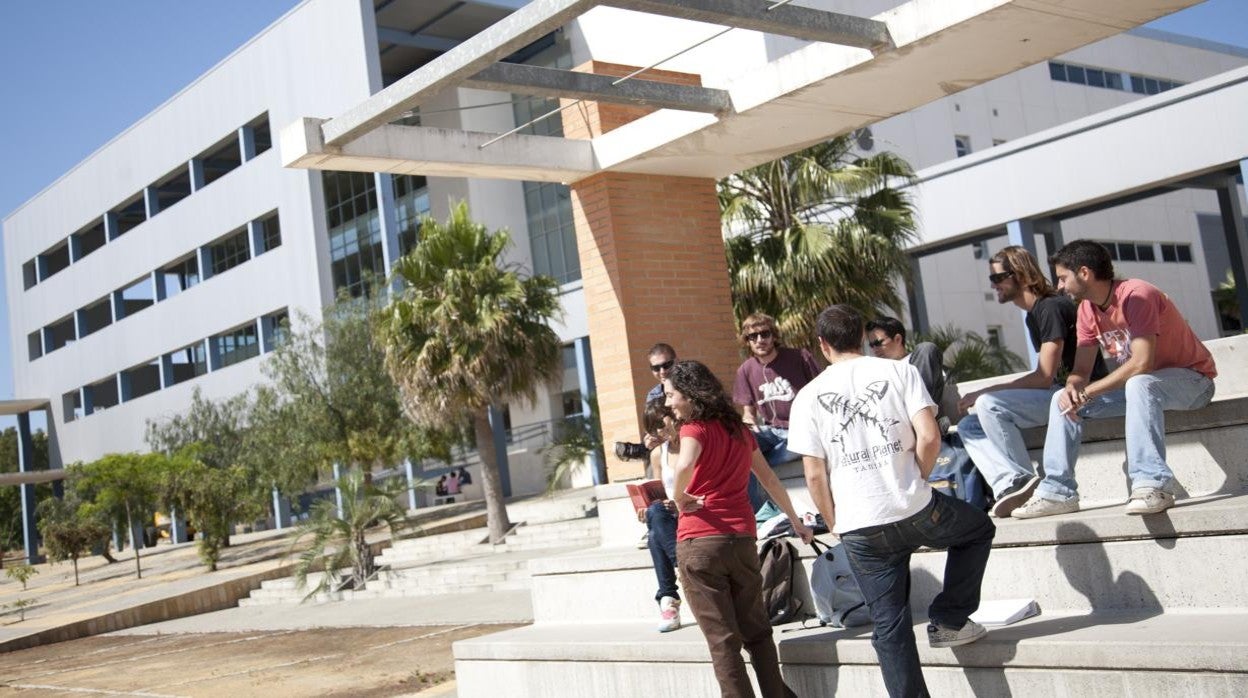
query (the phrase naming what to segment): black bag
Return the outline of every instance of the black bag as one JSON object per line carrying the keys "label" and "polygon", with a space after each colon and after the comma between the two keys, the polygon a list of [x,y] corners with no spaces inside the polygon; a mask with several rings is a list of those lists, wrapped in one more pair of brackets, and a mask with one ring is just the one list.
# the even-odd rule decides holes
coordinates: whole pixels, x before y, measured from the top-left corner
{"label": "black bag", "polygon": [[764,540],[759,550],[761,568],[763,601],[772,625],[782,624],[795,620],[801,607],[801,601],[794,593],[793,581],[795,565],[799,563],[799,557],[794,545],[782,537],[774,537]]}
{"label": "black bag", "polygon": [[928,479],[933,488],[938,492],[966,501],[982,511],[987,511],[989,507],[990,493],[982,476],[976,468],[958,435],[954,433],[943,437],[936,463]]}

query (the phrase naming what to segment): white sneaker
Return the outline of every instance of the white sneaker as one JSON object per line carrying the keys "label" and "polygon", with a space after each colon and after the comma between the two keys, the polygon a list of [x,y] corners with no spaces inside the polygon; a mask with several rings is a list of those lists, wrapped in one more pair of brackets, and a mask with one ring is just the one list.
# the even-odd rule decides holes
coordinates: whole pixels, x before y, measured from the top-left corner
{"label": "white sneaker", "polygon": [[1132,515],[1142,515],[1159,513],[1173,506],[1175,501],[1173,495],[1156,488],[1147,487],[1132,490],[1126,508],[1126,513]]}
{"label": "white sneaker", "polygon": [[930,648],[947,648],[960,646],[972,643],[982,638],[988,632],[983,626],[969,618],[961,629],[956,630],[945,627],[936,623],[930,623],[927,629]]}
{"label": "white sneaker", "polygon": [[662,633],[676,630],[681,627],[680,613],[681,600],[673,597],[663,597],[660,601],[660,614],[661,618],[657,628]]}
{"label": "white sneaker", "polygon": [[640,550],[646,550],[649,546],[649,531],[646,531],[641,537],[636,546]]}
{"label": "white sneaker", "polygon": [[1011,515],[1013,518],[1026,519],[1077,512],[1080,508],[1078,495],[1066,500],[1054,500],[1041,497],[1036,495],[1027,504],[1014,510]]}

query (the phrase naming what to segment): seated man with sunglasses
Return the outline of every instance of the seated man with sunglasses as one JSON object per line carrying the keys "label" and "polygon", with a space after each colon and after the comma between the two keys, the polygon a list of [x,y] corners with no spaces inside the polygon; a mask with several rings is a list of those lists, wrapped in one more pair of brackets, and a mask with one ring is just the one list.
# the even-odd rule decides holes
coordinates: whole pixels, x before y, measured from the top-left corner
{"label": "seated man with sunglasses", "polygon": [[[956,385],[946,377],[942,354],[936,345],[930,342],[921,342],[908,352],[906,345],[906,330],[903,324],[895,318],[884,316],[866,323],[866,335],[871,352],[878,358],[907,361],[917,369],[929,396],[937,406],[936,419],[942,436],[956,420]],[[946,398],[946,390],[952,390],[950,397]]]}
{"label": "seated man with sunglasses", "polygon": [[[975,413],[962,419],[957,426],[963,444],[994,493],[993,516],[1027,518],[1033,514],[1019,507],[1027,502],[1041,480],[1032,464],[1021,431],[1026,428],[1048,424],[1051,399],[1073,367],[1076,351],[1076,305],[1070,298],[1054,289],[1032,255],[1021,246],[1008,246],[991,257],[988,279],[1000,304],[1013,303],[1026,313],[1025,322],[1032,345],[1038,354],[1037,364],[1032,372],[1006,383],[993,386],[966,395],[960,404],[963,410],[975,406]],[[1105,375],[1105,365],[1098,353],[1092,371],[1093,381]],[[1073,500],[1045,513],[1063,513],[1077,510],[1077,500]]]}
{"label": "seated man with sunglasses", "polygon": [[[744,421],[754,430],[759,449],[773,468],[782,463],[799,460],[800,456],[788,451],[787,447],[790,406],[797,392],[821,372],[809,350],[783,347],[773,318],[763,313],[753,313],[742,324],[740,339],[750,355],[738,368],[732,392],[732,401],[743,408]],[[749,492],[751,504],[756,512],[768,499],[755,479],[751,476]]]}

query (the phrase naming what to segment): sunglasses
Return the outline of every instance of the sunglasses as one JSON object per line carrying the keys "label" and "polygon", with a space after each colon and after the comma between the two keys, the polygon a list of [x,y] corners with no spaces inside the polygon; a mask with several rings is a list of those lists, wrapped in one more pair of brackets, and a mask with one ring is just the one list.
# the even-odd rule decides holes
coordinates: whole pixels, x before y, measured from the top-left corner
{"label": "sunglasses", "polygon": [[867,345],[872,348],[878,348],[884,344],[887,340],[887,338],[880,338],[878,339],[870,340]]}
{"label": "sunglasses", "polygon": [[988,279],[992,284],[997,284],[1013,276],[1014,272],[1010,271],[1004,271],[997,273],[992,273],[988,275]]}
{"label": "sunglasses", "polygon": [[750,342],[761,340],[767,340],[773,338],[773,331],[769,330],[764,330],[744,335],[745,339]]}
{"label": "sunglasses", "polygon": [[658,364],[650,366],[651,372],[658,373],[662,371],[671,369],[673,367],[675,360],[670,358],[668,361]]}

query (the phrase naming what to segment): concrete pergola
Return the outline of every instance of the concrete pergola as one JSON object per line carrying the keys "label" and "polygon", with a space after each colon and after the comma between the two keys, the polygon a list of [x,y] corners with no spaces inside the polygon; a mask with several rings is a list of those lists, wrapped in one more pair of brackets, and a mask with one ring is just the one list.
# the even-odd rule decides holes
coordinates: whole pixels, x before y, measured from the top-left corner
{"label": "concrete pergola", "polygon": [[[52,482],[58,489],[64,477],[64,471],[58,467],[45,470],[34,470],[33,439],[29,413],[36,411],[50,411],[50,401],[46,399],[15,399],[0,401],[0,416],[16,416],[18,440],[18,472],[0,474],[0,486],[19,486],[21,500],[24,550],[28,562],[32,564],[43,561],[38,552],[40,540],[35,517],[36,502],[35,483]],[[49,434],[49,465],[54,464],[60,458],[54,458],[54,441]]]}
{"label": "concrete pergola", "polygon": [[[870,19],[755,0],[535,0],[339,116],[303,119],[282,129],[279,148],[286,167],[569,183],[594,355],[594,374],[605,438],[638,438],[640,400],[653,381],[642,359],[646,349],[657,340],[673,343],[682,357],[701,359],[726,380],[739,362],[715,185],[721,178],[1118,33],[1195,4],[1200,0],[911,0]],[[728,76],[709,63],[676,73],[652,69],[624,82],[613,79],[650,64],[639,54],[600,56],[595,41],[587,39],[589,59],[572,72],[541,69],[498,62],[556,28],[622,11],[648,14],[646,26],[689,20],[804,41],[794,51],[764,52],[747,69]],[[470,87],[584,100],[580,108],[562,112],[565,138],[509,135],[391,124],[450,88]],[[639,475],[640,465],[613,465],[612,480]],[[653,289],[673,300],[670,307],[654,308]]]}

